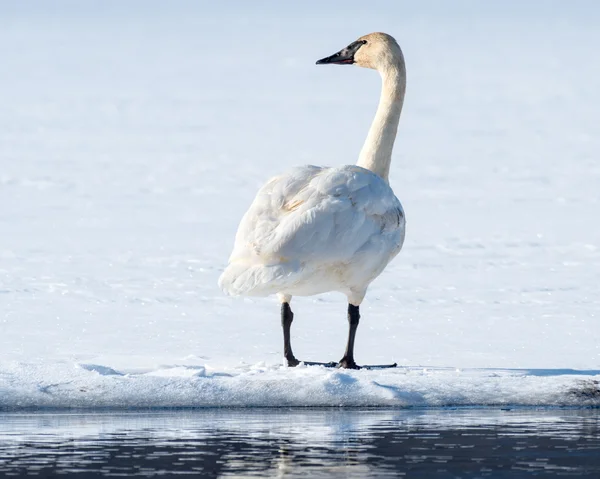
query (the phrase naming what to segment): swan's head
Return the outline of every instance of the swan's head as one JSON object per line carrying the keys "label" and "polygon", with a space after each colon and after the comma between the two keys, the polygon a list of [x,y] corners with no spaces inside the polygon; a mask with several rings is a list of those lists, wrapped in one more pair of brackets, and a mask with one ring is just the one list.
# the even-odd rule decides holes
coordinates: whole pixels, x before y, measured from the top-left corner
{"label": "swan's head", "polygon": [[356,64],[357,66],[379,70],[385,69],[391,65],[395,65],[403,61],[402,51],[394,38],[388,34],[376,32],[361,37],[338,52],[330,56],[317,61],[316,64],[330,64],[347,65]]}

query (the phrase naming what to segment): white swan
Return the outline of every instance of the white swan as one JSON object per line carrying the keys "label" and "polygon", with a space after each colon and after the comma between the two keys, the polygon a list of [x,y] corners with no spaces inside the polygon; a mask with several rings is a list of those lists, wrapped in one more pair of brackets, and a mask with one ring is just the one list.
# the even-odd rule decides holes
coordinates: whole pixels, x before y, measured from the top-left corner
{"label": "white swan", "polygon": [[360,38],[332,56],[319,60],[316,64],[354,64],[379,71],[383,82],[379,106],[356,165],[337,167],[302,166],[269,180],[261,189],[240,223],[229,264],[219,279],[219,286],[230,295],[263,296],[277,293],[282,304],[281,313],[284,335],[284,355],[289,367],[299,364],[291,349],[290,329],[293,318],[290,302],[293,295],[312,295],[329,291],[338,291],[347,295],[350,327],[346,351],[337,367],[358,368],[354,359],[354,340],[359,320],[359,307],[369,285],[398,253],[403,245],[405,233],[405,218],[403,208],[387,182],[392,151],[404,98],[406,79],[404,59],[401,49],[392,37],[383,33],[373,33]]}

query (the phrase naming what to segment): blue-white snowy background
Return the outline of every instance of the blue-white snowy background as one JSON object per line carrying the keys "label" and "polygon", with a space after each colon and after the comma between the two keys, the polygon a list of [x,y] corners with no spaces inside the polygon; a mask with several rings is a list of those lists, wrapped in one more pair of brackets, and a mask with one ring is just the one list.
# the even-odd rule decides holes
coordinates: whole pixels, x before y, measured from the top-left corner
{"label": "blue-white snowy background", "polygon": [[[600,4],[594,1],[406,2],[390,1],[325,2],[15,2],[0,2],[0,406],[407,405],[482,404],[589,404],[597,401],[600,370],[600,87]],[[316,67],[313,63],[363,34],[380,30],[393,34],[405,51],[409,83],[390,178],[408,216],[407,239],[402,253],[373,284],[362,309],[356,352],[359,363],[397,362],[404,367],[393,371],[332,371],[319,368],[283,369],[278,304],[273,298],[247,300],[226,298],[215,285],[229,255],[238,221],[265,179],[298,163],[335,165],[355,162],[375,110],[380,84],[375,72],[347,67]],[[343,296],[330,294],[294,300],[293,346],[298,358],[329,361],[342,356],[347,328]]]}

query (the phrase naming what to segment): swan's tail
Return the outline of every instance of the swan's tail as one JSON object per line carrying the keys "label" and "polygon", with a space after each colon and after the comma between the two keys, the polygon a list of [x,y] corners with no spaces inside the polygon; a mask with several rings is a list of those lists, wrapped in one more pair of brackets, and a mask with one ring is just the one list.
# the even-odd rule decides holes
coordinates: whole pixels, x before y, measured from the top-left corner
{"label": "swan's tail", "polygon": [[250,264],[243,262],[232,262],[227,267],[220,277],[218,283],[219,286],[223,291],[232,296],[266,296],[277,293],[285,289],[285,287],[292,272],[289,263],[284,265],[280,264],[269,265],[259,264]]}

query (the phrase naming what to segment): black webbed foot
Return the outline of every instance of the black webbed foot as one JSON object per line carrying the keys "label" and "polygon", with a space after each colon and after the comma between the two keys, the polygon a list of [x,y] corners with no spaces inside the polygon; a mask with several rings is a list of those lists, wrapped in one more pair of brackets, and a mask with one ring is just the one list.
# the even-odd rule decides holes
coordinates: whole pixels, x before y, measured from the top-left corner
{"label": "black webbed foot", "polygon": [[337,362],[322,362],[302,361],[303,364],[307,366],[321,366],[329,368],[340,368],[344,369],[365,370],[385,369],[394,368],[398,367],[396,363],[385,364],[371,365],[365,365],[359,366],[353,361],[348,361],[345,357],[341,361]]}
{"label": "black webbed foot", "polygon": [[326,362],[324,362],[323,362],[303,361],[304,364],[308,366],[322,366],[332,368],[337,367],[338,362],[333,361],[325,363]]}

